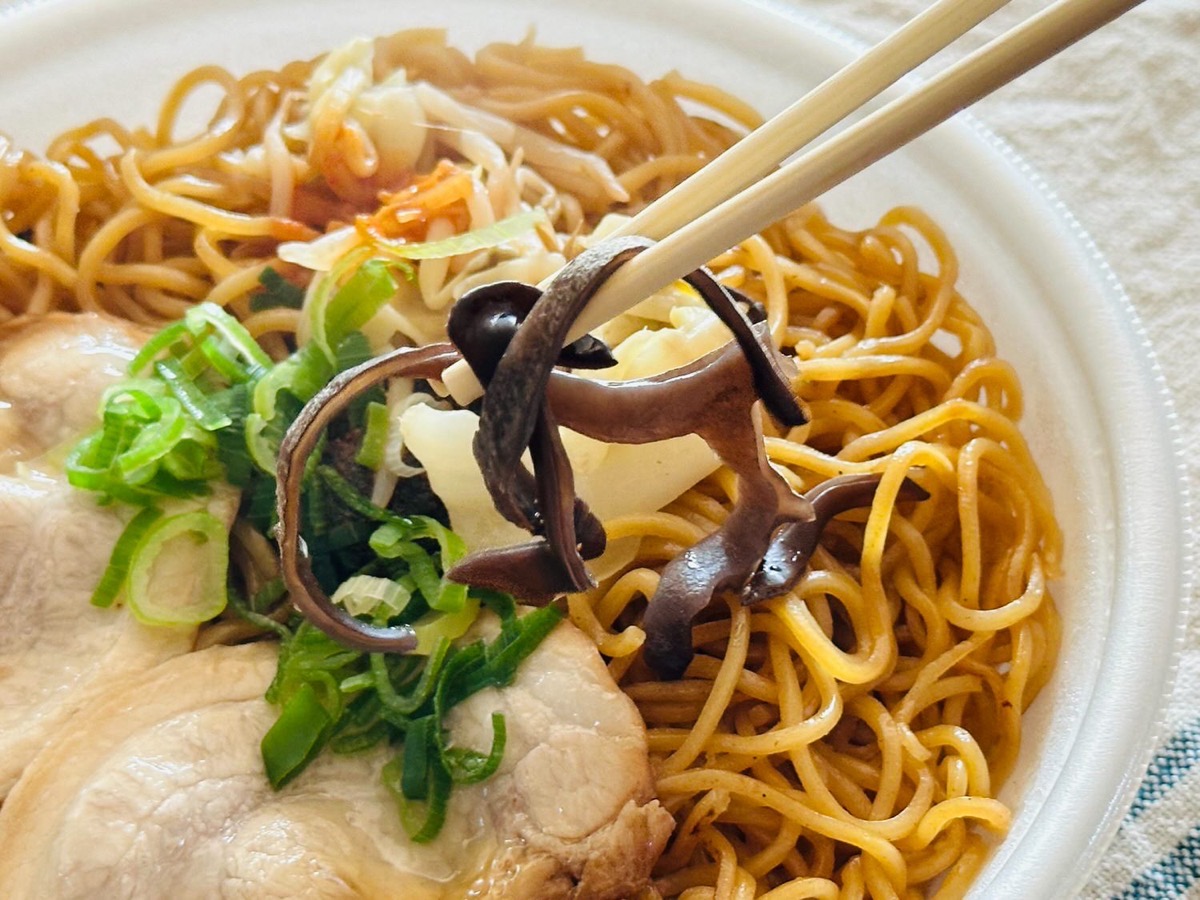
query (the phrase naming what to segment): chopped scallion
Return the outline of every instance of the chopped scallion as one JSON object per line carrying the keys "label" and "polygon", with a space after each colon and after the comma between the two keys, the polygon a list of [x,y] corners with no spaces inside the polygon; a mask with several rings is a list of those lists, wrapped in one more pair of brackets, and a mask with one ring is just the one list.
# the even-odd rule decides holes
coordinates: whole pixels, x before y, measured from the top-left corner
{"label": "chopped scallion", "polygon": [[213,618],[225,608],[227,602],[228,536],[224,524],[207,511],[199,510],[162,519],[151,524],[134,551],[129,567],[126,598],[129,608],[141,622],[157,625],[195,625]]}
{"label": "chopped scallion", "polygon": [[392,273],[393,264],[385,260],[371,259],[359,266],[345,283],[335,291],[323,311],[322,320],[325,345],[334,349],[344,338],[364,325],[396,294],[399,285]]}
{"label": "chopped scallion", "polygon": [[154,370],[164,382],[194,420],[206,431],[215,431],[232,423],[230,417],[213,408],[203,390],[185,372],[180,362],[173,358],[165,358],[154,363]]}
{"label": "chopped scallion", "polygon": [[116,542],[108,564],[91,598],[92,605],[105,608],[111,606],[124,588],[129,570],[133,560],[135,551],[151,527],[162,515],[161,511],[153,507],[149,507],[142,510],[131,519]]}
{"label": "chopped scallion", "polygon": [[261,751],[267,776],[273,788],[279,789],[301,772],[304,768],[320,751],[328,739],[334,722],[310,684],[302,684],[285,703],[277,720],[264,736],[261,743]]}
{"label": "chopped scallion", "polygon": [[231,348],[246,366],[246,377],[253,378],[261,376],[273,367],[274,363],[261,348],[247,330],[234,318],[212,303],[203,303],[189,309],[185,315],[185,322],[194,336],[201,337],[206,329],[210,329],[221,337],[227,346]]}
{"label": "chopped scallion", "polygon": [[384,613],[388,616],[398,615],[404,610],[412,596],[411,592],[397,582],[390,579],[366,575],[356,575],[341,584],[332,596],[332,600],[343,607],[353,615],[367,615],[374,616]]}
{"label": "chopped scallion", "polygon": [[389,410],[385,403],[371,402],[367,404],[365,428],[360,448],[355,458],[355,462],[377,472],[382,467],[389,431]]}
{"label": "chopped scallion", "polygon": [[481,782],[492,776],[497,770],[502,760],[507,737],[505,716],[500,713],[493,713],[491,718],[493,729],[493,743],[491,749],[487,755],[466,748],[450,747],[445,749],[442,755],[453,780],[457,784],[472,784]]}
{"label": "chopped scallion", "polygon": [[263,289],[250,297],[250,306],[252,313],[274,308],[299,309],[303,306],[305,291],[285,279],[273,268],[267,267],[260,275],[258,280]]}

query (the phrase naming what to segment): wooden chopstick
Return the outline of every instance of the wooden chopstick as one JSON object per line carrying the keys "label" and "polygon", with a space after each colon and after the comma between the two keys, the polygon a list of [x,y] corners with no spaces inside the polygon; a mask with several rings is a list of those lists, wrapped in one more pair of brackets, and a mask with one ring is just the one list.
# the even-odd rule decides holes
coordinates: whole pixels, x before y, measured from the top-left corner
{"label": "wooden chopstick", "polygon": [[888,37],[874,46],[663,196],[658,198],[612,235],[641,235],[657,242],[774,171],[784,161],[992,14],[1010,0],[939,0]]}
{"label": "wooden chopstick", "polygon": [[[568,343],[578,338],[828,190],[1142,2],[1138,0],[1059,0],[916,88],[727,199],[662,234],[660,241],[625,264],[604,284],[580,315],[568,336]],[[459,403],[471,402],[481,391],[468,367],[457,363],[445,372],[445,386]],[[773,137],[766,156],[781,157]],[[763,129],[758,129],[741,143],[751,143]],[[704,196],[719,194],[721,190],[705,188]],[[658,221],[672,221],[673,210]],[[794,115],[795,105],[783,115]]]}

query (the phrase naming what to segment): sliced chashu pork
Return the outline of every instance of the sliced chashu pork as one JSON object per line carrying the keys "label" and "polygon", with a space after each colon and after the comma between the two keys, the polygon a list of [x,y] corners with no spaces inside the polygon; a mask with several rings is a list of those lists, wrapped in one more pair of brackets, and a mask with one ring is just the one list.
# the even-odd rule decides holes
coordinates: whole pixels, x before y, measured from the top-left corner
{"label": "sliced chashu pork", "polygon": [[150,335],[145,331],[124,321],[99,316],[55,313],[40,317],[19,319],[0,328],[0,473],[12,473],[17,463],[37,460],[47,452],[97,426],[98,408],[103,391],[126,375],[126,370],[137,349]]}
{"label": "sliced chashu pork", "polygon": [[[151,628],[139,624],[123,609],[97,609],[88,602],[130,513],[115,506],[100,507],[94,497],[69,486],[60,471],[65,447],[96,427],[102,392],[125,375],[127,364],[147,334],[123,322],[91,315],[56,314],[0,328],[0,623],[0,799],[8,792],[29,760],[66,721],[124,673],[142,671],[192,648],[196,629]],[[214,500],[213,511],[230,518],[235,498],[228,491]]]}
{"label": "sliced chashu pork", "polygon": [[671,829],[671,817],[654,800],[643,725],[632,703],[617,689],[588,639],[564,623],[522,665],[512,687],[478,693],[453,710],[450,734],[465,745],[487,747],[493,711],[505,713],[509,740],[499,772],[484,784],[454,789],[443,832],[430,844],[414,845],[400,828],[395,802],[379,780],[385,751],[343,757],[326,753],[282,792],[271,792],[263,773],[258,742],[275,717],[262,695],[275,671],[277,648],[272,644],[212,648],[169,661],[148,673],[129,677],[100,703],[83,713],[37,758],[0,813],[0,896],[30,898],[250,898],[357,897],[620,898],[637,896]]}

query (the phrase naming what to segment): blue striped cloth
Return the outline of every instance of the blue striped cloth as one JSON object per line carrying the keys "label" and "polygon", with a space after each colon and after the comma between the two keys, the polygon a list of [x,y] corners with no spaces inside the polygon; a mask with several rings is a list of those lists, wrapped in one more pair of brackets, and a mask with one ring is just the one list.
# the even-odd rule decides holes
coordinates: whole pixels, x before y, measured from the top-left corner
{"label": "blue striped cloth", "polygon": [[1120,900],[1164,900],[1200,896],[1200,717],[1194,717],[1175,729],[1155,755],[1116,837],[1106,852],[1085,893],[1090,898]]}

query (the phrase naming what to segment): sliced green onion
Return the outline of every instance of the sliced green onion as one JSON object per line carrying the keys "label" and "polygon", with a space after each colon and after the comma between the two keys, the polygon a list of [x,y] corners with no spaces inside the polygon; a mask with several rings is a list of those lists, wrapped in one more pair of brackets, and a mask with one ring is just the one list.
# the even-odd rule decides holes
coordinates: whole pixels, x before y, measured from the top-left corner
{"label": "sliced green onion", "polygon": [[116,499],[134,506],[150,506],[156,498],[150,491],[128,486],[112,475],[111,462],[92,463],[96,458],[110,455],[104,448],[105,432],[97,432],[78,443],[68,454],[63,466],[69,483],[75,487],[100,493],[109,498]]}
{"label": "sliced green onion", "polygon": [[405,736],[404,745],[403,768],[400,785],[403,796],[409,800],[423,800],[427,798],[429,789],[429,769],[432,754],[430,753],[432,741],[431,726],[438,727],[431,715],[411,721]]}
{"label": "sliced green onion", "polygon": [[154,370],[163,380],[191,417],[206,431],[215,431],[231,424],[230,417],[213,408],[204,392],[184,371],[180,362],[172,358],[165,358],[154,363]]}
{"label": "sliced green onion", "polygon": [[279,717],[261,740],[261,751],[267,776],[273,788],[279,789],[302,771],[319,752],[328,739],[333,721],[310,684],[302,684],[284,705]]}
{"label": "sliced green onion", "polygon": [[300,309],[303,305],[305,291],[283,278],[274,268],[268,267],[261,272],[258,280],[263,289],[250,297],[250,312],[260,312],[268,309],[281,308]]}
{"label": "sliced green onion", "polygon": [[383,767],[382,776],[384,783],[400,805],[400,820],[413,843],[427,843],[435,838],[444,824],[452,780],[438,759],[428,767],[427,800],[409,800],[404,796],[401,784],[404,768],[404,756],[398,756]]}
{"label": "sliced green onion", "polygon": [[372,257],[373,252],[370,246],[359,244],[336,260],[326,274],[316,274],[309,290],[304,307],[304,311],[308,321],[312,337],[312,343],[323,349],[327,356],[333,352],[326,339],[325,318],[326,310],[339,285],[343,283],[349,273],[353,273],[360,265]]}
{"label": "sliced green onion", "polygon": [[492,646],[498,651],[489,655],[489,677],[495,679],[488,686],[501,686],[511,683],[521,662],[528,657],[557,626],[565,614],[557,607],[552,605],[533,610],[517,620],[521,628],[511,639],[499,647],[500,641]]}
{"label": "sliced green onion", "polygon": [[331,360],[320,347],[314,344],[307,344],[275,367],[255,384],[253,395],[253,411],[265,421],[275,418],[278,394],[285,390],[302,402],[306,402],[325,386],[335,373]]}
{"label": "sliced green onion", "polygon": [[546,212],[539,207],[513,215],[489,225],[439,240],[417,243],[408,243],[373,237],[373,242],[377,248],[394,257],[410,260],[430,259],[451,257],[497,246],[521,235],[547,220]]}
{"label": "sliced green onion", "polygon": [[[338,499],[342,503],[350,510],[365,518],[386,524],[405,536],[399,539],[407,540],[410,533],[411,523],[409,519],[398,515],[375,504],[371,500],[355,489],[353,485],[331,466],[322,465],[317,467],[317,473]],[[376,549],[373,543],[371,549]],[[376,550],[378,555],[383,555]]]}
{"label": "sliced green onion", "polygon": [[181,403],[173,397],[163,397],[157,402],[158,420],[144,425],[134,438],[128,449],[116,458],[117,469],[126,483],[134,485],[141,484],[152,478],[157,469],[157,463],[173,450],[185,434],[187,424]]}
{"label": "sliced green onion", "polygon": [[275,472],[277,447],[265,434],[269,423],[256,413],[251,413],[246,418],[244,426],[244,436],[246,448],[251,459],[260,470],[268,474]]}
{"label": "sliced green onion", "polygon": [[209,368],[228,384],[245,383],[252,380],[252,370],[239,360],[234,349],[216,335],[210,334],[197,339],[196,346],[194,351],[203,362],[193,377],[199,378]]}
{"label": "sliced green onion", "polygon": [[351,754],[360,753],[371,749],[388,739],[389,733],[387,723],[378,721],[367,728],[343,734],[339,734],[330,740],[329,747],[334,753],[345,754]]}
{"label": "sliced green onion", "polygon": [[[183,373],[189,379],[200,383],[214,367],[210,357],[225,352],[216,350],[218,342],[211,335],[203,334],[200,340],[189,334],[192,339],[190,343],[181,342],[173,347],[171,355],[167,358],[177,361]],[[222,362],[235,372],[239,380],[244,380],[244,369],[234,360],[227,358]],[[211,349],[206,353],[200,344],[210,343]]]}
{"label": "sliced green onion", "polygon": [[495,711],[492,715],[493,739],[492,747],[487,755],[465,748],[448,747],[442,751],[442,761],[455,784],[472,784],[479,783],[489,778],[497,771],[502,760],[507,738],[505,716]]}
{"label": "sliced green onion", "polygon": [[149,340],[135,356],[129,365],[128,371],[133,375],[137,376],[149,367],[159,354],[188,335],[188,329],[185,321],[179,321],[166,326]]}
{"label": "sliced green onion", "polygon": [[[144,485],[147,499],[139,500],[139,505],[148,505],[162,498],[190,498],[209,495],[212,490],[206,480],[210,477],[216,477],[219,471],[210,466],[209,470],[212,474],[199,481],[180,479],[167,470],[176,459],[180,447],[176,447],[176,452],[164,459],[164,466]],[[114,493],[113,496],[125,502],[130,502],[119,494]]]}
{"label": "sliced green onion", "polygon": [[333,602],[342,606],[352,615],[368,615],[375,616],[381,613],[388,617],[397,615],[402,612],[411,599],[411,592],[400,584],[390,579],[366,575],[357,575],[348,579],[339,586],[332,596]]}
{"label": "sliced green onion", "polygon": [[396,294],[399,286],[391,271],[392,264],[385,260],[370,259],[360,265],[343,285],[335,291],[322,313],[322,334],[327,348],[334,348],[350,333],[361,328]]}
{"label": "sliced green onion", "polygon": [[372,401],[366,406],[366,423],[361,446],[355,458],[355,462],[377,472],[382,467],[388,438],[390,418],[388,407],[384,404]]}
{"label": "sliced green onion", "polygon": [[229,607],[241,618],[265,632],[271,632],[281,639],[286,640],[291,637],[292,633],[285,625],[257,611],[253,607],[257,605],[253,600],[249,605],[235,592],[231,591],[228,595]]}
{"label": "sliced green onion", "polygon": [[364,654],[344,647],[304,619],[293,633],[292,637],[281,645],[279,666],[276,676],[265,695],[268,702],[280,704],[286,701],[299,684],[310,683],[327,709],[335,721],[343,714],[343,705],[338,682],[349,674],[349,669],[361,661]]}
{"label": "sliced green onion", "polygon": [[441,640],[452,641],[464,635],[478,617],[481,602],[474,598],[465,598],[462,608],[454,612],[430,612],[412,624],[418,640],[417,647],[411,652],[426,655],[430,654]]}
{"label": "sliced green onion", "polygon": [[92,595],[91,600],[92,605],[104,608],[111,606],[124,587],[129,570],[136,550],[150,528],[162,515],[161,511],[152,507],[140,511],[126,526],[116,543],[106,569]]}
{"label": "sliced green onion", "polygon": [[432,609],[452,613],[462,609],[467,597],[467,587],[442,577],[434,566],[432,556],[416,540],[426,538],[436,539],[441,547],[440,559],[443,568],[449,567],[465,554],[465,545],[459,537],[436,520],[425,516],[414,516],[404,520],[392,514],[392,518],[373,532],[368,543],[377,556],[384,559],[402,558],[407,563],[419,589]]}
{"label": "sliced green onion", "polygon": [[475,589],[472,593],[480,598],[485,606],[500,618],[502,631],[509,626],[510,622],[515,624],[517,620],[516,609],[516,603],[513,597],[509,594],[487,589]]}
{"label": "sliced green onion", "polygon": [[[395,545],[399,555],[408,565],[409,575],[415,583],[418,590],[432,609],[443,608],[434,604],[441,599],[442,578],[430,553],[418,544],[411,542],[400,542]],[[454,609],[444,609],[445,612],[457,611],[461,606]]]}
{"label": "sliced green onion", "polygon": [[165,396],[160,383],[130,385],[106,392],[102,417],[107,423],[152,422],[157,421],[161,415],[161,401]]}
{"label": "sliced green onion", "polygon": [[245,383],[211,395],[209,399],[214,408],[230,418],[231,425],[214,433],[216,441],[216,459],[224,467],[226,480],[232,485],[243,488],[249,485],[255,464],[246,445],[245,422],[250,406],[250,387]]}
{"label": "sliced green onion", "polygon": [[154,523],[134,551],[128,574],[127,603],[134,615],[142,622],[155,625],[195,625],[213,618],[225,608],[227,602],[228,536],[224,525],[210,513],[200,510],[170,517]]}
{"label": "sliced green onion", "polygon": [[[242,325],[214,304],[208,303],[191,308],[182,321],[169,325],[152,337],[129,365],[133,375],[152,368],[153,376],[134,378],[108,389],[103,396],[101,430],[79,443],[68,457],[68,479],[72,484],[133,505],[148,506],[165,497],[187,497],[208,493],[207,483],[225,473],[231,482],[244,486],[249,479],[249,452],[243,437],[250,389],[274,364]],[[232,428],[238,433],[234,441],[226,431]]]}
{"label": "sliced green onion", "polygon": [[511,620],[513,628],[502,631],[501,636],[486,648],[484,664],[468,668],[464,666],[460,674],[452,679],[447,677],[442,680],[437,701],[446,710],[484,688],[505,686],[512,683],[519,665],[549,634],[563,618],[563,614],[555,605],[537,609],[518,619]]}
{"label": "sliced green onion", "polygon": [[[223,475],[220,460],[216,456],[219,450],[219,441],[215,439],[213,433],[202,431],[190,421],[185,421],[183,436],[161,460],[161,468],[156,478],[165,473],[183,483],[205,487],[209,481],[219,478]],[[191,493],[206,493],[205,489]]]}
{"label": "sliced green onion", "polygon": [[455,613],[462,610],[467,599],[467,586],[445,579],[439,572],[430,553],[418,543],[394,536],[398,534],[413,533],[405,528],[406,523],[388,523],[375,531],[368,542],[372,550],[382,559],[402,559],[408,565],[410,577],[414,580],[419,591],[432,609],[447,613]]}
{"label": "sliced green onion", "polygon": [[374,357],[370,343],[365,335],[361,331],[355,330],[346,335],[336,346],[334,354],[335,368],[339,373],[366,362]]}
{"label": "sliced green onion", "polygon": [[383,706],[384,717],[395,724],[404,723],[434,695],[446,661],[450,655],[451,645],[449,640],[441,640],[430,650],[419,680],[407,696],[398,694],[392,682],[385,656],[377,653],[370,655],[370,669],[374,679],[376,690]]}
{"label": "sliced green onion", "polygon": [[387,556],[388,552],[385,548],[392,543],[420,539],[432,539],[438,542],[443,568],[448,568],[464,556],[466,552],[466,545],[459,536],[436,519],[428,516],[413,515],[396,522],[401,517],[395,517],[372,535],[372,547],[378,555]]}
{"label": "sliced green onion", "polygon": [[68,482],[73,486],[84,489],[103,492],[113,479],[110,470],[111,460],[116,456],[116,440],[111,441],[112,447],[107,447],[109,434],[105,431],[98,431],[85,438],[75,445],[68,454],[64,464]]}
{"label": "sliced green onion", "polygon": [[372,748],[389,739],[391,735],[387,723],[379,718],[379,699],[368,692],[355,699],[343,717],[335,724],[333,735],[329,742],[329,747],[333,752],[343,754],[358,753]]}
{"label": "sliced green onion", "polygon": [[204,333],[206,326],[219,334],[247,365],[249,370],[247,374],[251,377],[257,377],[264,374],[274,366],[273,362],[244,327],[238,321],[215,304],[206,302],[187,309],[184,321],[191,332],[198,337]]}

